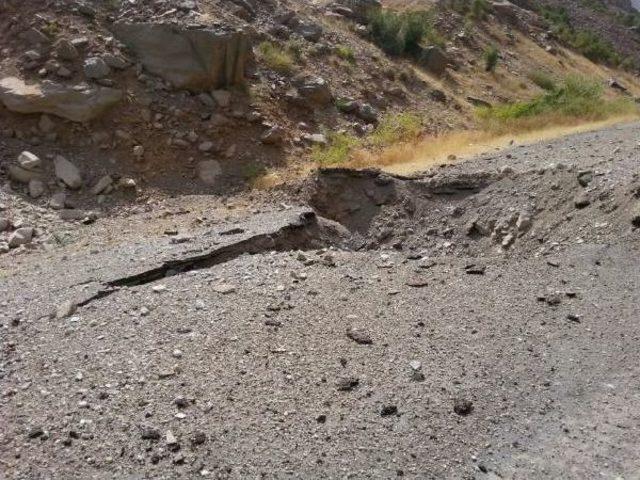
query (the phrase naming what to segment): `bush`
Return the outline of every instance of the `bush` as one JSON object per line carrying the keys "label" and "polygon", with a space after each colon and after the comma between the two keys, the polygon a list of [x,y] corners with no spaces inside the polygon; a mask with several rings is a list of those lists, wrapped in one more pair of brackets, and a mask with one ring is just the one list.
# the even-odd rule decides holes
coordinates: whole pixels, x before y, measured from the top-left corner
{"label": "bush", "polygon": [[416,114],[408,113],[401,113],[394,115],[386,115],[382,119],[377,127],[370,137],[371,144],[375,146],[387,146],[396,143],[412,141],[417,139],[422,132],[422,118]]}
{"label": "bush", "polygon": [[348,61],[350,63],[354,63],[356,62],[354,50],[349,47],[344,45],[338,45],[335,51],[336,55],[344,60]]}
{"label": "bush", "polygon": [[327,146],[319,145],[314,146],[311,155],[312,160],[321,165],[332,165],[344,163],[348,160],[353,150],[362,144],[361,140],[352,135],[345,133],[331,132],[327,134],[328,142]]}
{"label": "bush", "polygon": [[495,71],[498,61],[499,57],[499,52],[496,46],[493,45],[485,49],[484,53],[485,69],[487,72],[491,72]]}
{"label": "bush", "polygon": [[423,11],[410,11],[400,13],[385,9],[374,12],[369,20],[369,31],[374,42],[387,53],[393,55],[418,55],[421,50],[421,45],[424,40],[430,40],[434,43],[441,43],[441,40],[435,31],[430,13]]}
{"label": "bush", "polygon": [[545,73],[540,71],[533,71],[528,74],[528,78],[536,85],[542,89],[548,91],[552,91],[556,89],[556,83],[552,77]]}
{"label": "bush", "polygon": [[282,73],[291,73],[294,67],[294,58],[290,52],[271,42],[266,41],[258,44],[258,50],[259,56],[266,65],[273,70]]}
{"label": "bush", "polygon": [[491,10],[491,6],[487,0],[472,0],[471,2],[468,0],[450,0],[448,6],[458,13],[464,16],[468,22],[474,22],[482,20],[485,20],[488,14]]}

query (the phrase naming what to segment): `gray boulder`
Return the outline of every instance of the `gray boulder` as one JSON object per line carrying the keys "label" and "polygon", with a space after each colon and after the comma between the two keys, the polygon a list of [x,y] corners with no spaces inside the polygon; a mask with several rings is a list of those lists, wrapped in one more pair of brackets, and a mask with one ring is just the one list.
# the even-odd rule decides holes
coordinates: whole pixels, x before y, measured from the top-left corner
{"label": "gray boulder", "polygon": [[34,230],[32,227],[23,227],[14,231],[9,238],[8,244],[10,248],[15,248],[29,243],[32,241]]}
{"label": "gray boulder", "polygon": [[297,87],[297,91],[301,98],[310,103],[323,106],[333,102],[333,96],[331,90],[327,81],[320,77],[306,77],[296,80]]}
{"label": "gray boulder", "polygon": [[69,161],[60,155],[57,155],[54,160],[54,165],[56,177],[62,181],[65,185],[71,189],[78,189],[82,187],[82,178],[79,169]]}
{"label": "gray boulder", "polygon": [[92,79],[101,79],[107,77],[111,72],[110,68],[105,62],[102,58],[96,57],[91,57],[86,59],[83,65],[83,70],[86,77]]}
{"label": "gray boulder", "polygon": [[245,68],[251,53],[249,38],[247,34],[241,31],[216,30],[212,28],[190,29],[172,25],[156,23],[136,23],[118,22],[112,27],[117,38],[131,49],[148,71],[172,83],[175,87],[199,91],[241,84],[244,80]]}
{"label": "gray boulder", "polygon": [[80,85],[73,87],[63,85],[49,81],[45,81],[39,84],[26,84],[23,80],[16,77],[6,77],[0,80],[0,100],[8,110],[20,113],[47,113],[78,122],[84,122],[97,117],[119,102],[123,96],[122,91],[105,87],[96,87],[85,85]]}

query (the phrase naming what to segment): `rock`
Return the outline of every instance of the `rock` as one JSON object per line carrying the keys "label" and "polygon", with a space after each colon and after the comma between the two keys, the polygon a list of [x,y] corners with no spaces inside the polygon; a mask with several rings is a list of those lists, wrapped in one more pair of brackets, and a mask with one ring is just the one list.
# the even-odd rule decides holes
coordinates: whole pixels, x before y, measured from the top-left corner
{"label": "rock", "polygon": [[374,124],[378,122],[378,114],[377,110],[367,103],[358,104],[357,109],[355,113],[357,117],[364,121],[368,123],[374,123]]}
{"label": "rock", "polygon": [[15,248],[19,246],[27,244],[31,242],[33,237],[34,231],[33,227],[22,227],[14,231],[9,238],[8,243],[9,248]]}
{"label": "rock", "polygon": [[54,48],[55,54],[59,59],[64,60],[71,61],[79,58],[79,53],[75,46],[67,39],[60,39],[55,43]]}
{"label": "rock", "polygon": [[106,175],[101,177],[92,189],[92,193],[95,195],[101,194],[108,190],[113,184],[113,179],[110,175]]}
{"label": "rock", "polygon": [[608,82],[610,88],[617,90],[623,93],[627,93],[628,89],[621,84],[618,80],[614,78],[610,78]]}
{"label": "rock", "polygon": [[29,43],[33,45],[47,45],[51,43],[50,38],[41,31],[35,28],[30,28],[19,35],[20,38]]}
{"label": "rock", "polygon": [[589,170],[585,170],[578,173],[577,179],[579,184],[583,187],[586,188],[593,180],[593,171]]}
{"label": "rock", "polygon": [[486,270],[486,266],[479,264],[470,264],[466,266],[465,267],[465,271],[467,274],[474,275],[484,275]]}
{"label": "rock", "polygon": [[319,41],[322,36],[323,32],[322,26],[316,23],[308,22],[299,22],[295,28],[295,32],[302,36],[306,40],[314,43]]}
{"label": "rock", "polygon": [[11,224],[8,218],[2,217],[0,217],[0,233],[1,233],[9,229],[11,225]]}
{"label": "rock", "polygon": [[83,183],[79,169],[73,164],[62,156],[58,155],[54,159],[55,176],[71,189],[80,189]]}
{"label": "rock", "polygon": [[357,327],[349,327],[346,333],[347,337],[359,344],[364,345],[369,345],[373,343],[373,341],[369,333],[362,329]]}
{"label": "rock", "polygon": [[411,370],[411,380],[418,382],[424,381],[425,380],[425,376],[423,372],[421,371],[422,369],[422,365],[420,361],[414,360],[409,363],[409,366]]}
{"label": "rock", "polygon": [[383,417],[395,415],[398,413],[398,409],[396,405],[385,405],[381,408],[380,415]]}
{"label": "rock", "polygon": [[116,22],[112,27],[117,38],[131,49],[148,71],[172,83],[175,87],[196,90],[204,90],[242,84],[244,80],[245,68],[251,54],[249,38],[245,32],[206,28],[185,28],[169,24]]}
{"label": "rock", "polygon": [[44,182],[38,179],[32,179],[28,185],[29,193],[30,197],[36,199],[40,197],[44,194],[45,190],[45,186]]}
{"label": "rock", "polygon": [[221,167],[218,161],[212,160],[204,161],[198,163],[197,170],[199,179],[207,185],[213,186],[217,184],[219,178],[222,173]]}
{"label": "rock", "polygon": [[236,287],[232,285],[228,284],[218,284],[213,287],[213,291],[217,293],[222,294],[224,295],[233,293],[236,291]]}
{"label": "rock", "polygon": [[205,433],[200,431],[195,431],[191,436],[191,444],[195,446],[204,444],[207,440],[207,437]]}
{"label": "rock", "polygon": [[62,319],[67,318],[73,315],[76,311],[77,307],[76,303],[70,300],[68,300],[61,303],[56,309],[55,315],[57,319]]}
{"label": "rock", "polygon": [[589,197],[584,193],[582,193],[577,195],[574,199],[574,204],[575,208],[579,209],[583,209],[590,205],[591,201]]}
{"label": "rock", "polygon": [[453,409],[455,413],[461,416],[466,416],[472,413],[474,407],[472,402],[466,399],[458,398],[454,400],[454,405]]}
{"label": "rock", "polygon": [[320,77],[302,77],[294,82],[296,85],[297,91],[301,98],[307,102],[316,105],[324,106],[333,102],[333,96],[327,81]]}
{"label": "rock", "polygon": [[40,169],[42,163],[40,158],[34,154],[27,151],[23,151],[18,157],[17,162],[20,167],[26,170],[31,170],[31,171]]}
{"label": "rock", "polygon": [[65,208],[66,198],[66,194],[63,192],[58,192],[54,194],[50,197],[49,203],[49,207],[56,210],[60,210],[64,208]]}
{"label": "rock", "polygon": [[202,152],[208,152],[212,150],[213,150],[214,146],[213,142],[209,141],[204,141],[206,142],[202,142],[198,147],[198,150]]}
{"label": "rock", "polygon": [[217,105],[221,108],[229,108],[231,105],[232,96],[230,92],[225,90],[215,90],[211,92],[211,96],[215,101]]}
{"label": "rock", "polygon": [[36,426],[31,428],[30,428],[27,433],[28,438],[33,439],[40,437],[44,435],[44,429],[40,426]]}
{"label": "rock", "polygon": [[443,75],[450,61],[441,48],[437,46],[429,46],[422,49],[419,55],[419,61],[422,66],[430,72],[438,76]]}
{"label": "rock", "polygon": [[340,112],[345,113],[355,113],[359,106],[358,102],[354,101],[353,99],[347,98],[339,98],[336,102],[336,107]]}
{"label": "rock", "polygon": [[10,165],[8,168],[8,174],[10,179],[16,182],[21,183],[27,184],[33,180],[42,180],[42,174],[40,171],[28,170],[24,169],[17,165]]}
{"label": "rock", "polygon": [[328,144],[328,140],[325,134],[315,133],[317,134],[303,134],[301,138],[304,141],[312,145],[319,145],[324,146]]}
{"label": "rock", "polygon": [[159,440],[161,437],[160,431],[152,427],[143,427],[141,433],[141,438],[147,440]]}
{"label": "rock", "polygon": [[261,136],[261,142],[267,145],[281,145],[284,140],[284,131],[281,127],[277,126],[273,126]]}
{"label": "rock", "polygon": [[0,80],[0,99],[9,110],[20,113],[47,113],[78,122],[84,122],[97,117],[116,104],[122,99],[122,91],[105,87],[90,87],[86,85],[80,85],[73,87],[66,86],[49,81],[45,81],[40,84],[32,84],[28,85],[21,79],[14,77],[6,77]]}
{"label": "rock", "polygon": [[109,67],[102,58],[96,57],[90,57],[85,60],[83,66],[83,70],[86,77],[92,79],[101,79],[107,77],[111,72]]}
{"label": "rock", "polygon": [[102,59],[107,66],[114,69],[119,70],[124,70],[129,66],[129,62],[125,58],[120,55],[116,55],[109,53],[102,55]]}
{"label": "rock", "polygon": [[336,382],[336,389],[339,391],[350,391],[356,388],[359,384],[359,379],[355,377],[341,377]]}
{"label": "rock", "polygon": [[[640,228],[640,208],[636,208],[636,211],[632,213],[631,218],[631,222],[632,226],[636,228]],[[2,231],[1,227],[0,231]]]}
{"label": "rock", "polygon": [[166,444],[170,447],[178,446],[178,442],[175,436],[171,431],[167,431],[165,435]]}

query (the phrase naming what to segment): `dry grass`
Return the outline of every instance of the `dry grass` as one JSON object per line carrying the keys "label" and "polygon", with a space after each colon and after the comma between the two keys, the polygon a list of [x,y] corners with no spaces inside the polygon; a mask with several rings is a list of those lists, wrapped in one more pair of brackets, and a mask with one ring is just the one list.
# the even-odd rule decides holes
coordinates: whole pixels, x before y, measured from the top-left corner
{"label": "dry grass", "polygon": [[358,152],[350,166],[358,168],[367,167],[379,167],[390,172],[408,174],[424,170],[432,166],[453,162],[452,156],[459,160],[501,149],[513,143],[528,144],[582,132],[600,129],[615,124],[637,120],[639,115],[625,115],[601,121],[581,123],[574,118],[556,119],[554,124],[547,123],[550,119],[533,119],[520,125],[518,132],[507,133],[483,130],[473,130],[451,133],[425,139],[419,143],[393,146],[378,154],[367,152]]}

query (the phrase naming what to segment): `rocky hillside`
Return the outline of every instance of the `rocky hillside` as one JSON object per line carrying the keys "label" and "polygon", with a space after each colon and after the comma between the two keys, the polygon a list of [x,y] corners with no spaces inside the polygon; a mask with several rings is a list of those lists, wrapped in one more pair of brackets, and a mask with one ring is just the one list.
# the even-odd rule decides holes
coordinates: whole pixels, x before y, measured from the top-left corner
{"label": "rocky hillside", "polygon": [[[474,126],[474,107],[530,98],[543,92],[531,74],[540,71],[558,78],[573,74],[591,77],[605,84],[614,76],[617,80],[609,95],[639,95],[635,77],[610,65],[594,64],[566,43],[566,39],[553,33],[548,13],[554,1],[479,1],[479,14],[458,1],[350,0],[308,2],[289,0],[203,0],[127,1],[53,0],[37,3],[7,0],[0,4],[0,177],[13,203],[8,208],[15,220],[5,222],[8,232],[24,223],[38,223],[45,212],[59,211],[64,220],[90,219],[105,212],[125,212],[132,201],[144,202],[168,194],[235,192],[271,169],[305,167],[312,152],[331,141],[331,132],[343,132],[358,137],[367,136],[382,120],[409,113],[419,116],[421,136]],[[603,22],[629,8],[624,1],[604,11],[580,6],[581,2],[563,2],[571,25],[588,25],[618,39],[622,55],[633,50],[636,34],[626,26]],[[391,9],[429,10],[420,19],[420,40],[405,50],[384,43],[390,38],[385,28],[403,15],[389,17],[377,27],[369,19]],[[495,72],[485,69],[484,53],[495,46],[499,60]]]}

